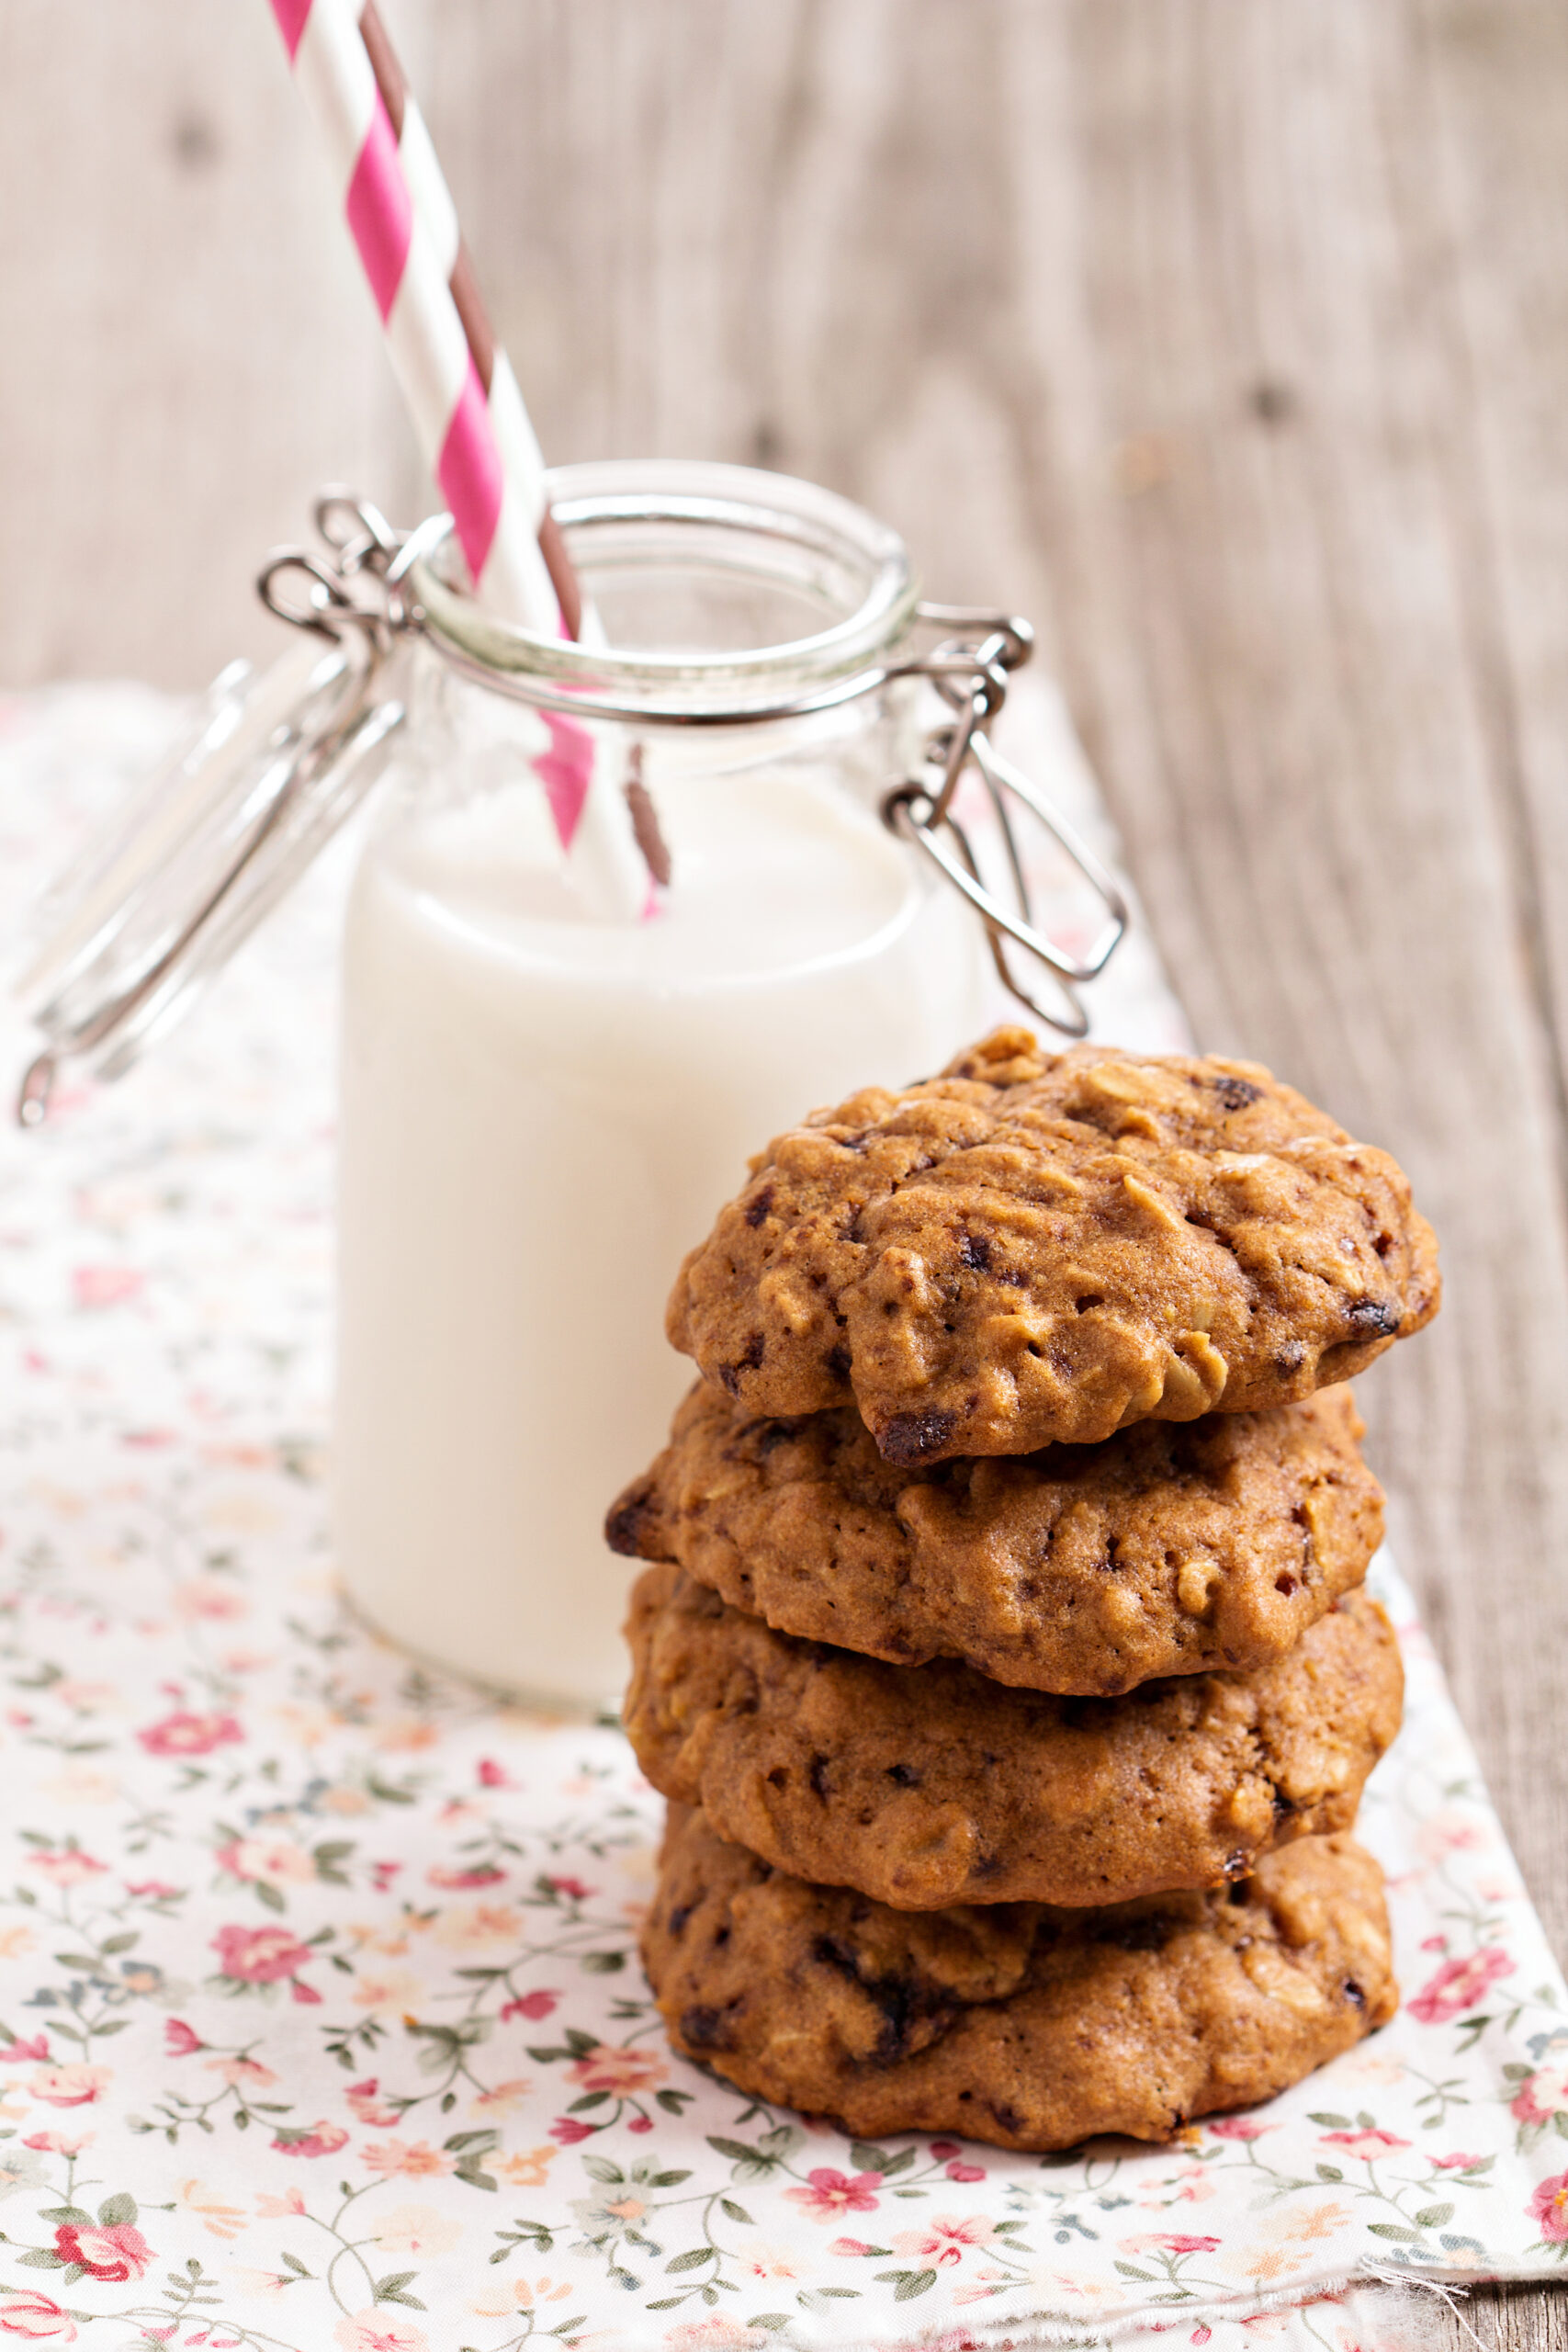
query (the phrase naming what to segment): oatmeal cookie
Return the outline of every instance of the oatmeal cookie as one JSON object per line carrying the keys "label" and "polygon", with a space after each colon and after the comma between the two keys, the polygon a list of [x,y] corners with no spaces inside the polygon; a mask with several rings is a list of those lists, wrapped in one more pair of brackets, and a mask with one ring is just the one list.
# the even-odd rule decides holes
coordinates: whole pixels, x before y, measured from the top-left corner
{"label": "oatmeal cookie", "polygon": [[1273,1408],[1354,1374],[1431,1317],[1438,1299],[1435,1241],[1395,1161],[1346,1132],[1260,1066],[1207,1058],[1122,1053],[1090,1045],[1046,1054],[1023,1029],[1000,1029],[957,1059],[942,1077],[896,1092],[871,1087],[775,1138],[754,1164],[751,1180],[682,1266],[668,1309],[669,1338],[753,1414],[794,1415],[854,1403],[886,1459],[904,1464],[957,1455],[1026,1453],[1051,1442],[1096,1443],[1140,1419],[1188,1420],[1208,1411]]}
{"label": "oatmeal cookie", "polygon": [[713,1829],[783,1870],[909,1910],[1025,1902],[1092,1906],[1246,1878],[1272,1847],[1351,1826],[1365,1779],[1398,1730],[1404,1685],[1397,1643],[1383,1611],[1362,1591],[1348,1597],[1284,1659],[1249,1675],[1207,1675],[1148,1683],[1121,1700],[1065,1699],[998,1686],[953,1663],[903,1668],[773,1632],[667,1565],[646,1571],[634,1589],[628,1632],[635,1664],[623,1717],[644,1773],[667,1798],[702,1806]]}
{"label": "oatmeal cookie", "polygon": [[831,2118],[857,2135],[951,2131],[1021,2151],[1066,2148],[1099,2133],[1163,2141],[1194,2117],[1247,2107],[1288,2086],[1389,2019],[1397,2005],[1381,1871],[1366,1852],[1344,1836],[1310,1839],[1266,1858],[1255,1877],[1228,1887],[1075,1913],[1022,1905],[911,1914],[790,1877],[716,1836],[701,1814],[672,1807],[656,1901],[643,1935],[643,1961],[674,2046],[760,2098]]}
{"label": "oatmeal cookie", "polygon": [[760,1419],[707,1384],[698,1384],[677,1410],[669,1447],[610,1511],[606,1539],[621,1554],[678,1563],[736,1606],[783,1631],[909,1666],[949,1656],[1003,1683],[1067,1693],[1115,1696],[1156,1676],[1258,1667],[1284,1655],[1336,1599],[1361,1580],[1382,1533],[1382,1492],[1357,1451],[1362,1425],[1343,1385],[1270,1412],[1212,1415],[1188,1424],[1145,1421],[1094,1447],[1050,1447],[1030,1455],[961,1459],[905,1469],[886,1463],[853,1410]]}

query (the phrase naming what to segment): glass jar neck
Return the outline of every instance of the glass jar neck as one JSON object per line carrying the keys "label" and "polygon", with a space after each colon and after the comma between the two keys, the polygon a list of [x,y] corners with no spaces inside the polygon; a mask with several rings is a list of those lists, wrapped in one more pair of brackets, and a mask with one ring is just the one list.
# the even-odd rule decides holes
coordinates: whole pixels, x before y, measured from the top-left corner
{"label": "glass jar neck", "polygon": [[475,683],[540,706],[645,723],[722,724],[829,707],[880,686],[915,614],[918,586],[901,539],[862,508],[812,484],[738,466],[640,461],[560,468],[549,477],[550,497],[597,625],[575,644],[497,620],[458,587],[450,539],[413,553],[406,570],[411,600],[427,640],[446,664]]}

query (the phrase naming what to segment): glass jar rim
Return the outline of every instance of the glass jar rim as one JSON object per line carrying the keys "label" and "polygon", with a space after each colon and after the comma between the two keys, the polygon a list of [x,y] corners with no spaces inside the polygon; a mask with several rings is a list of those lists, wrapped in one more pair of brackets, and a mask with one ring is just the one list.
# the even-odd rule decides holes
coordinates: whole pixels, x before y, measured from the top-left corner
{"label": "glass jar rim", "polygon": [[[778,581],[849,583],[855,600],[830,626],[800,637],[739,649],[613,650],[551,636],[496,618],[456,582],[446,517],[416,535],[404,571],[415,616],[436,650],[471,677],[492,673],[496,684],[515,695],[604,696],[679,716],[740,714],[799,691],[866,673],[865,691],[882,682],[883,656],[906,635],[915,616],[919,586],[898,533],[851,500],[795,477],[728,463],[677,460],[604,460],[552,469],[546,480],[550,508],[581,569],[592,571],[593,541],[676,527],[711,535],[709,553],[728,545],[735,571],[762,577],[759,556],[772,546]],[[742,545],[754,550],[750,565],[738,560]]]}

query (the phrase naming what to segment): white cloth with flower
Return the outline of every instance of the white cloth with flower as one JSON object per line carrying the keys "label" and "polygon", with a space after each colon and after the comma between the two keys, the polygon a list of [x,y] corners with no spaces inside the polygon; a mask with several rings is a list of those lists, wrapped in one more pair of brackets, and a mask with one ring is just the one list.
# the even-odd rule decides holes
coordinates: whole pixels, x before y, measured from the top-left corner
{"label": "white cloth with flower", "polygon": [[[547,1725],[414,1668],[342,1616],[332,1591],[319,1473],[326,1418],[332,959],[341,856],[283,912],[164,1059],[33,1137],[9,1136],[0,1193],[0,2342],[351,2352],[509,2352],[536,2337],[646,2352],[1020,2343],[1176,2332],[1195,2346],[1266,2334],[1342,2346],[1367,2327],[1359,2277],[1393,2272],[1442,2283],[1551,2275],[1568,2245],[1568,2005],[1407,1596],[1385,1577],[1409,1661],[1409,1722],[1367,1798],[1363,1833],[1389,1868],[1405,2004],[1391,2028],[1262,2111],[1192,2127],[1173,2148],[1112,2143],[1043,2162],[926,2135],[865,2145],[750,2101],[669,2055],[634,1954],[660,1813],[615,1732]],[[0,858],[6,936],[114,778],[155,746],[169,708],[136,689],[73,689],[0,707]],[[1144,935],[1101,995],[1100,1028],[1135,1044],[1179,1043],[1182,1028]],[[1089,831],[1103,823],[1055,706],[1035,699],[1036,743]],[[16,1023],[0,1029],[0,1078],[24,1052]]]}

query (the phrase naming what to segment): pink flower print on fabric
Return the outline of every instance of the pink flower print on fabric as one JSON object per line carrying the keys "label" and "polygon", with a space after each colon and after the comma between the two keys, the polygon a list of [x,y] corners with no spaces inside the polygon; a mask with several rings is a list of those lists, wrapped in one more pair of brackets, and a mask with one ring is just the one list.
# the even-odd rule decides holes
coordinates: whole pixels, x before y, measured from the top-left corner
{"label": "pink flower print on fabric", "polygon": [[149,1754],[170,1757],[205,1756],[220,1746],[241,1742],[244,1736],[241,1724],[231,1714],[175,1712],[137,1733],[138,1741]]}
{"label": "pink flower print on fabric", "polygon": [[863,2172],[850,2177],[833,2168],[818,2167],[808,2173],[807,2184],[784,2190],[786,2199],[805,2209],[816,2220],[829,2221],[850,2211],[870,2211],[877,2210],[884,2176],[879,2172]]}
{"label": "pink flower print on fabric", "polygon": [[349,2133],[342,2127],[323,2118],[308,2128],[299,2130],[288,2128],[279,2132],[271,2143],[274,2149],[289,2155],[303,2157],[317,2157],[333,2154],[348,2143]]}
{"label": "pink flower print on fabric", "polygon": [[1514,1973],[1517,1962],[1498,1946],[1484,1947],[1466,1958],[1445,1961],[1426,1986],[1405,2004],[1408,2014],[1424,2024],[1443,2024],[1461,2015],[1483,1996],[1493,1983]]}
{"label": "pink flower print on fabric", "polygon": [[551,2136],[563,2146],[574,2145],[593,2136],[598,2127],[571,2117],[563,2116],[557,2119],[549,2127]]}
{"label": "pink flower print on fabric", "polygon": [[384,2250],[428,2259],[450,2252],[459,2243],[464,2231],[461,2223],[430,2205],[404,2205],[380,2216],[375,2226],[375,2240]]}
{"label": "pink flower print on fabric", "polygon": [[510,2000],[503,2005],[499,2014],[502,2023],[518,2018],[540,2019],[550,2015],[558,2006],[561,1996],[558,1992],[541,1989]]}
{"label": "pink flower print on fabric", "polygon": [[57,2301],[38,2290],[12,2291],[0,2304],[0,2333],[28,2341],[71,2345],[78,2339],[75,2323]]}
{"label": "pink flower print on fabric", "polygon": [[32,1854],[28,1859],[28,1866],[39,1871],[56,1887],[65,1888],[86,1883],[95,1876],[106,1873],[109,1867],[72,1846],[56,1851]]}
{"label": "pink flower print on fabric", "polygon": [[156,2257],[139,2229],[128,2224],[61,2223],[55,2232],[55,2250],[64,2264],[77,2266],[87,2275],[105,2283],[124,2283],[142,2277]]}
{"label": "pink flower print on fabric", "polygon": [[339,2320],[333,2340],[342,2352],[428,2352],[428,2339],[424,2332],[412,2322],[387,2312],[384,2309],[371,2309]]}
{"label": "pink flower print on fabric", "polygon": [[243,1881],[279,1888],[288,1883],[306,1883],[316,1879],[316,1864],[310,1854],[288,1839],[252,1838],[235,1840],[219,1849],[216,1857],[219,1866]]}
{"label": "pink flower print on fabric", "polygon": [[523,2104],[533,2086],[531,2077],[513,2077],[474,2094],[471,2104],[474,2113],[480,2115],[495,2112],[506,2113],[513,2110]]}
{"label": "pink flower print on fabric", "polygon": [[273,2070],[254,2059],[237,2054],[220,2054],[207,2061],[208,2070],[218,2073],[225,2082],[232,2086],[254,2091],[275,2086],[279,2078]]}
{"label": "pink flower print on fabric", "polygon": [[589,2092],[606,2092],[620,2098],[656,2088],[664,2082],[670,2069],[663,2057],[654,2050],[620,2048],[600,2044],[568,2067],[569,2076]]}
{"label": "pink flower print on fabric", "polygon": [[72,1277],[73,1299],[77,1309],[87,1311],[99,1310],[125,1304],[140,1295],[144,1286],[145,1277],[140,1271],[123,1266],[87,1265],[74,1269]]}
{"label": "pink flower print on fabric", "polygon": [[456,2157],[443,2150],[434,2149],[424,2141],[409,2143],[394,2139],[382,2143],[368,2143],[362,2151],[362,2161],[367,2168],[388,2178],[395,2177],[429,2177],[451,2173],[456,2167]]}
{"label": "pink flower print on fabric", "polygon": [[987,2244],[994,2234],[994,2224],[982,2216],[935,2215],[918,2228],[894,2234],[891,2242],[895,2253],[919,2257],[938,2268],[961,2263],[965,2254]]}
{"label": "pink flower print on fabric", "polygon": [[68,2133],[49,2128],[24,2136],[22,2145],[39,2152],[60,2154],[71,2159],[76,2158],[92,2141],[95,2135],[92,2132]]}
{"label": "pink flower print on fabric", "polygon": [[348,2088],[344,2096],[359,2123],[373,2129],[383,2129],[398,2122],[402,2110],[400,2104],[380,2095],[378,2077],[371,2077]]}
{"label": "pink flower print on fabric", "polygon": [[1568,2110],[1568,2066],[1559,2065],[1538,2070],[1522,2082],[1511,2105],[1511,2112],[1517,2120],[1526,2124],[1547,2123],[1560,2111]]}
{"label": "pink flower print on fabric", "polygon": [[70,2108],[94,2103],[113,2081],[113,2069],[77,2063],[42,2067],[28,2079],[26,2088],[33,2098],[58,2108]]}
{"label": "pink flower print on fabric", "polygon": [[182,1618],[192,1621],[226,1622],[243,1617],[248,1613],[250,1604],[245,1593],[218,1576],[197,1577],[178,1587],[172,1596],[174,1608]]}
{"label": "pink flower print on fabric", "polygon": [[1371,2162],[1393,2151],[1408,2148],[1412,2143],[1385,2131],[1369,2128],[1353,2131],[1335,2131],[1322,2135],[1322,2145],[1337,2147],[1348,2155]]}
{"label": "pink flower print on fabric", "polygon": [[668,2331],[664,2340],[671,2352],[757,2352],[757,2348],[772,2341],[768,2331],[749,2326],[727,2314],[715,2313],[702,2320],[678,2324]]}
{"label": "pink flower print on fabric", "polygon": [[317,2001],[321,1996],[299,1983],[298,1972],[315,1958],[314,1951],[290,1930],[281,1927],[247,1928],[232,1924],[220,1928],[212,1940],[219,1956],[221,1974],[240,1983],[258,1985],[291,1979],[295,1997]]}
{"label": "pink flower print on fabric", "polygon": [[263,2218],[288,2218],[304,2216],[307,2209],[301,2192],[296,2188],[290,2188],[283,2196],[264,2192],[256,2199],[256,2211]]}
{"label": "pink flower print on fabric", "polygon": [[1568,2170],[1542,2181],[1536,2188],[1529,2202],[1529,2211],[1540,2227],[1542,2239],[1553,2244],[1568,2242]]}

